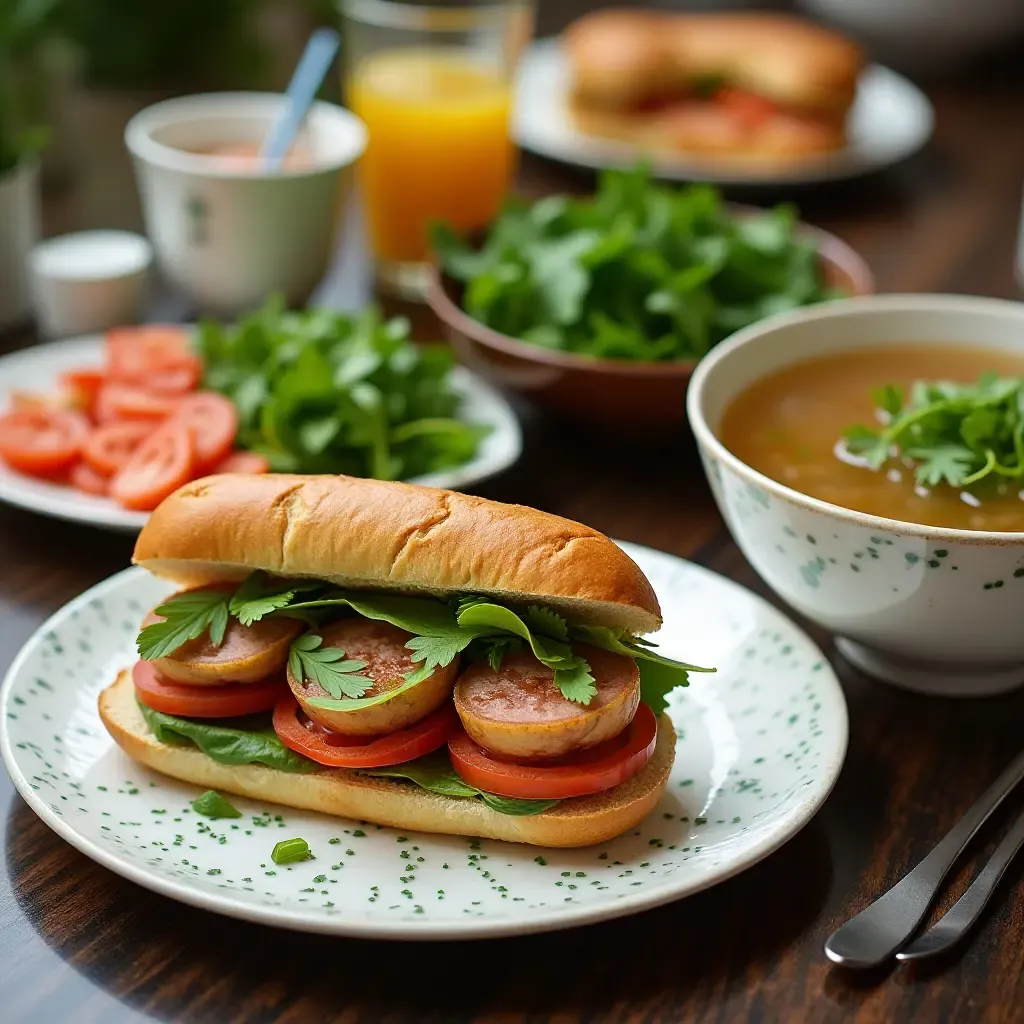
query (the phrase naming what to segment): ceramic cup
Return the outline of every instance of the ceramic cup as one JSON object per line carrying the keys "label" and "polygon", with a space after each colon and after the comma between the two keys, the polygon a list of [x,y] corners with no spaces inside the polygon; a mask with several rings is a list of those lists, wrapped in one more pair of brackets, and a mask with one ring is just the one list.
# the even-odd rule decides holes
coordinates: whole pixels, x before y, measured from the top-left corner
{"label": "ceramic cup", "polygon": [[270,292],[281,291],[293,305],[306,300],[328,267],[351,185],[351,168],[365,148],[366,134],[362,121],[342,108],[322,102],[314,104],[295,146],[310,153],[309,166],[274,171],[250,170],[199,151],[218,145],[259,144],[285,101],[281,95],[258,93],[223,93],[184,97],[155,104],[136,115],[127,125],[125,139],[136,168],[146,226],[164,275],[202,310],[231,316],[261,303]]}
{"label": "ceramic cup", "polygon": [[969,531],[915,525],[851,511],[799,493],[756,472],[725,449],[716,435],[725,409],[747,386],[769,373],[808,358],[868,346],[942,343],[1021,353],[1024,336],[1024,304],[969,297],[929,295],[888,295],[842,300],[764,321],[736,334],[705,357],[693,374],[688,399],[688,414],[716,500],[738,546],[770,587],[794,609],[837,635],[837,647],[855,665],[875,676],[910,689],[935,694],[977,696],[1009,690],[1024,682],[1024,533]]}
{"label": "ceramic cup", "polygon": [[36,245],[29,259],[32,300],[40,332],[46,337],[57,338],[99,331],[121,324],[136,323],[140,318],[145,297],[148,271],[152,260],[152,248],[146,239],[133,233],[118,231],[84,231],[53,238]]}

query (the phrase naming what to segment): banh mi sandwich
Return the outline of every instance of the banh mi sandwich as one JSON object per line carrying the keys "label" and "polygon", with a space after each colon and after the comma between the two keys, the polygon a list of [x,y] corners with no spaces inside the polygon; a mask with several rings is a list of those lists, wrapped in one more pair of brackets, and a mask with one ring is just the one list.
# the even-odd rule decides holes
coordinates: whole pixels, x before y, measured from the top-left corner
{"label": "banh mi sandwich", "polygon": [[590,13],[566,29],[564,41],[572,78],[570,111],[579,128],[586,133],[632,141],[643,147],[757,162],[785,162],[842,148],[846,142],[845,121],[854,99],[865,56],[856,44],[834,33],[793,16],[772,13],[678,14],[614,9]]}
{"label": "banh mi sandwich", "polygon": [[155,770],[207,788],[394,827],[558,846],[594,844],[630,829],[658,803],[673,764],[675,739],[664,698],[696,668],[664,658],[644,636],[663,623],[655,592],[636,564],[607,537],[580,524],[535,510],[436,489],[338,476],[226,474],[183,485],[154,511],[135,544],[134,562],[182,588],[147,614],[138,632],[139,661],[99,695],[99,714],[114,739],[130,756]]}

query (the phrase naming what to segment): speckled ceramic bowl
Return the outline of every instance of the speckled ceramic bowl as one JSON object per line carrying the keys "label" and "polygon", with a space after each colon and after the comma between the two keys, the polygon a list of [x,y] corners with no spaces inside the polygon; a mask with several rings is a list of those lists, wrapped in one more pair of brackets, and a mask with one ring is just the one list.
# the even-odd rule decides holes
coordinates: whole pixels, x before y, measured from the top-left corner
{"label": "speckled ceramic bowl", "polygon": [[716,435],[725,409],[738,394],[761,376],[812,356],[881,344],[952,344],[1024,352],[1024,304],[969,297],[929,295],[888,295],[845,300],[768,320],[736,334],[705,358],[694,373],[688,397],[688,414],[716,500],[739,547],[767,583],[797,611],[839,635],[837,646],[850,661],[873,675],[914,690],[945,695],[979,696],[1008,690],[1024,682],[1024,533],[968,531],[916,525],[850,511],[799,493],[756,472],[725,449]]}

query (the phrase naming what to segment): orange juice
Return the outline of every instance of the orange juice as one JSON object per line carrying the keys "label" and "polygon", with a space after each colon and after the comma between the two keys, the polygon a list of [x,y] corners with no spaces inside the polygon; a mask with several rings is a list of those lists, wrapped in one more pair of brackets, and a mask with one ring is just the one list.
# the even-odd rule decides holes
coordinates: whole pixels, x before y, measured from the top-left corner
{"label": "orange juice", "polygon": [[356,66],[348,82],[349,106],[368,126],[369,144],[361,162],[361,176],[373,249],[378,259],[400,263],[422,262],[429,256],[428,229],[433,221],[443,221],[460,230],[482,227],[494,217],[508,188],[513,167],[513,149],[509,136],[510,84],[499,71],[482,66],[456,51],[408,49],[377,52]]}

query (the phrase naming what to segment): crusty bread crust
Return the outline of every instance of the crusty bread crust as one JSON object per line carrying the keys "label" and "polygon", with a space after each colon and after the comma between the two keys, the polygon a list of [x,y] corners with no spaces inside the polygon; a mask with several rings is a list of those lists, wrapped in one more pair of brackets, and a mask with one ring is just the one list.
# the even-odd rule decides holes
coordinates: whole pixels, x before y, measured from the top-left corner
{"label": "crusty bread crust", "polygon": [[408,830],[480,837],[552,847],[576,847],[596,844],[628,831],[654,808],[666,787],[674,758],[675,734],[668,716],[660,717],[656,752],[640,773],[614,789],[592,796],[567,799],[537,816],[518,817],[497,813],[478,800],[453,798],[430,793],[411,784],[365,776],[342,769],[329,769],[303,774],[288,773],[260,765],[229,766],[215,761],[193,746],[159,743],[147,727],[136,700],[130,673],[126,670],[99,695],[99,715],[113,738],[129,756],[155,770],[196,785],[259,800]]}
{"label": "crusty bread crust", "polygon": [[863,51],[852,41],[798,17],[775,13],[675,14],[620,9],[594,12],[578,20],[565,31],[564,40],[572,68],[574,91],[579,99],[595,106],[622,109],[649,99],[663,97],[668,89],[686,90],[696,78],[718,76],[784,105],[805,109],[846,112],[854,98],[857,79],[865,63]]}
{"label": "crusty bread crust", "polygon": [[480,594],[515,603],[544,603],[576,620],[643,633],[655,632],[663,622],[655,592],[637,565],[606,536],[581,524],[522,506],[504,504],[445,490],[342,476],[224,474],[189,482],[165,500],[153,513],[138,538],[133,560],[157,575],[188,585],[242,578],[254,568],[289,577],[315,577],[347,587],[381,589],[446,597],[458,593]]}

